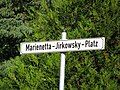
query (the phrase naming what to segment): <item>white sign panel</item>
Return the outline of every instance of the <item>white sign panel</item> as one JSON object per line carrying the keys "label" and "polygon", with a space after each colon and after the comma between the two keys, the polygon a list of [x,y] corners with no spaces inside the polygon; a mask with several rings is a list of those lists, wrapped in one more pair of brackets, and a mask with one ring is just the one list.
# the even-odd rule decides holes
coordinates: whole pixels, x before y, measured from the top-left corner
{"label": "white sign panel", "polygon": [[63,52],[72,51],[76,51],[91,50],[101,50],[105,48],[105,38],[103,37],[99,37],[101,38],[92,38],[82,39],[66,40],[54,41],[38,42],[24,42],[20,44],[20,52],[21,54],[30,53],[40,53],[55,52]]}

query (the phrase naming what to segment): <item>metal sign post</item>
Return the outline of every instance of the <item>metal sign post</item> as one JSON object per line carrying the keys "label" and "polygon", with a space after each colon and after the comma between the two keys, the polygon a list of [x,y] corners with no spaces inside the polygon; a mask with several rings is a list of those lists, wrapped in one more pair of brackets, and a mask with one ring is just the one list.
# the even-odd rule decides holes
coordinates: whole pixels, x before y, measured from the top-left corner
{"label": "metal sign post", "polygon": [[[60,77],[59,90],[64,90],[64,84],[65,72],[65,53],[63,51],[61,54],[61,60],[60,73]],[[66,40],[66,32],[62,32],[62,40]]]}

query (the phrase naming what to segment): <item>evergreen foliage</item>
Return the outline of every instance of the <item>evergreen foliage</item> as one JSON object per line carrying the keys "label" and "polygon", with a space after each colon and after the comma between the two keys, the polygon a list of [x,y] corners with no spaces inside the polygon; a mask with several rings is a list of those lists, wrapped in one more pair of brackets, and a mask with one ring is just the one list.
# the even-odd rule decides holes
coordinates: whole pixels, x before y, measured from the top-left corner
{"label": "evergreen foliage", "polygon": [[18,89],[23,90],[58,90],[59,84],[60,57],[60,53],[37,54],[23,55],[19,55],[19,43],[27,41],[31,42],[39,41],[60,40],[62,31],[65,29],[67,33],[67,39],[74,39],[96,37],[106,37],[105,50],[101,51],[100,50],[96,51],[69,52],[66,53],[65,84],[65,90],[119,90],[120,86],[120,58],[119,54],[120,50],[120,36],[119,32],[120,28],[120,5],[119,0],[2,0],[0,3],[0,61],[1,59],[0,66],[0,90],[14,90]]}
{"label": "evergreen foliage", "polygon": [[19,55],[19,43],[23,41],[25,41],[26,37],[31,34],[32,34],[32,29],[29,27],[28,27],[26,23],[25,24],[23,19],[22,21],[22,17],[18,15],[20,15],[20,13],[16,15],[14,10],[12,10],[12,6],[9,1],[4,1],[0,3],[1,4],[0,13],[0,43],[1,41],[0,46],[0,61],[8,60],[11,56],[12,57]]}

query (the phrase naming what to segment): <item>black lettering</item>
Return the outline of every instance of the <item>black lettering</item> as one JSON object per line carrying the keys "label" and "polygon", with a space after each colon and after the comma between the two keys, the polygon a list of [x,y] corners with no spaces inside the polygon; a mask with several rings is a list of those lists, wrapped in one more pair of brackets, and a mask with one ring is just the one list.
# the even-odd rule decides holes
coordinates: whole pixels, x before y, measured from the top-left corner
{"label": "black lettering", "polygon": [[28,50],[29,51],[30,44],[26,44],[26,52]]}
{"label": "black lettering", "polygon": [[76,47],[75,46],[73,42],[72,44],[72,48]]}
{"label": "black lettering", "polygon": [[36,50],[38,50],[38,45],[36,45]]}
{"label": "black lettering", "polygon": [[68,48],[71,48],[71,44],[67,44]]}
{"label": "black lettering", "polygon": [[66,49],[68,44],[66,42],[65,47]]}
{"label": "black lettering", "polygon": [[32,51],[32,46],[28,46],[30,47],[29,50]]}
{"label": "black lettering", "polygon": [[36,50],[36,45],[35,47],[36,44],[32,46],[32,50]]}
{"label": "black lettering", "polygon": [[86,40],[85,43],[85,47],[89,46],[89,42],[91,41]]}
{"label": "black lettering", "polygon": [[78,49],[80,49],[81,43],[78,43]]}
{"label": "black lettering", "polygon": [[64,45],[62,41],[62,48],[64,48]]}
{"label": "black lettering", "polygon": [[75,47],[77,47],[77,44],[75,40]]}
{"label": "black lettering", "polygon": [[49,44],[48,47],[48,49],[51,49],[51,44]]}
{"label": "black lettering", "polygon": [[96,47],[98,47],[98,41],[96,41]]}

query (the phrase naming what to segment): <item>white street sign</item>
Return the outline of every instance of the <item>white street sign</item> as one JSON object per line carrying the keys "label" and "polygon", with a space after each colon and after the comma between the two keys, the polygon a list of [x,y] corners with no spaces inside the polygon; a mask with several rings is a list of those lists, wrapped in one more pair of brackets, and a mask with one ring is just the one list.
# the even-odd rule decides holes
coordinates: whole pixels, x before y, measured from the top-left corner
{"label": "white street sign", "polygon": [[41,53],[56,52],[61,52],[61,60],[60,73],[60,77],[59,90],[64,90],[64,85],[65,69],[65,53],[63,52],[72,51],[76,51],[91,50],[101,50],[105,48],[105,38],[103,37],[95,38],[79,39],[70,40],[66,40],[66,32],[64,32],[66,31],[62,32],[62,40],[58,41],[54,41],[38,42],[24,42],[20,44],[20,52],[21,54],[34,53]]}
{"label": "white street sign", "polygon": [[105,48],[105,38],[103,37],[99,37],[101,38],[92,38],[82,39],[66,40],[54,41],[38,42],[24,42],[20,44],[20,52],[21,54],[30,53],[41,53],[56,52],[63,52],[72,51],[76,51],[91,50],[101,50]]}

